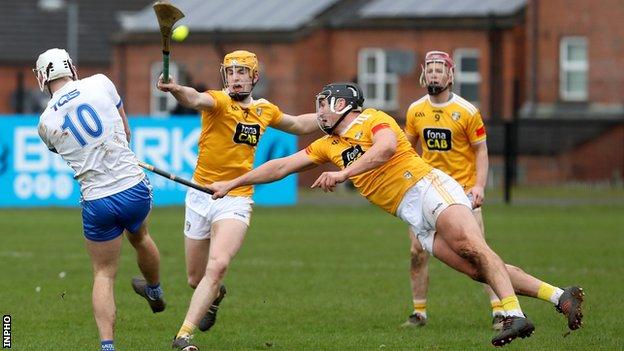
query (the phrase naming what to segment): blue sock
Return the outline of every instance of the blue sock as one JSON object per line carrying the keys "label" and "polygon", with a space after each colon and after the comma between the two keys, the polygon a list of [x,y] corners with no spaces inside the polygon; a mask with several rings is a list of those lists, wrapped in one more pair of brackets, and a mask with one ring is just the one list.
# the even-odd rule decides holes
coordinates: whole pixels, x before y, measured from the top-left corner
{"label": "blue sock", "polygon": [[154,300],[161,298],[164,293],[161,286],[160,287],[160,283],[157,284],[152,286],[148,284],[145,289],[147,296]]}
{"label": "blue sock", "polygon": [[101,350],[104,351],[115,351],[115,346],[114,348],[113,340],[105,340],[101,341]]}

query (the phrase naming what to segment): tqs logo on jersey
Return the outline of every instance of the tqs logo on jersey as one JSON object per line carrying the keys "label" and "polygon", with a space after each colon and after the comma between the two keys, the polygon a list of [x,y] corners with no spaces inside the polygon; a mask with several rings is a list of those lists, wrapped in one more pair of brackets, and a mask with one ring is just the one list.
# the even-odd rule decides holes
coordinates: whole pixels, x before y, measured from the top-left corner
{"label": "tqs logo on jersey", "polygon": [[426,144],[429,150],[442,151],[447,151],[452,149],[451,137],[452,135],[450,130],[446,129],[436,128],[425,128],[423,133]]}
{"label": "tqs logo on jersey", "polygon": [[233,141],[238,144],[247,144],[251,146],[257,146],[260,136],[260,125],[256,124],[246,124],[238,123],[236,127],[235,133],[233,137]]}
{"label": "tqs logo on jersey", "polygon": [[80,95],[80,90],[79,92],[76,88],[68,93],[61,96],[58,100],[53,106],[54,110],[56,111],[62,106],[71,100],[75,98]]}
{"label": "tqs logo on jersey", "polygon": [[423,112],[416,112],[415,115],[415,117],[425,117],[425,113]]}
{"label": "tqs logo on jersey", "polygon": [[343,167],[345,168],[364,154],[364,152],[361,146],[359,145],[355,145],[343,151],[341,154],[343,162]]}

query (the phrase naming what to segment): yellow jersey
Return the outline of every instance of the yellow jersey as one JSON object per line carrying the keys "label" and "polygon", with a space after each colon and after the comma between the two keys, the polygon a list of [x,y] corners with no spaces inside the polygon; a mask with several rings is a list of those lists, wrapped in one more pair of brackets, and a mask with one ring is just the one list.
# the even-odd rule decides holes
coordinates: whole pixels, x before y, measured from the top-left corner
{"label": "yellow jersey", "polygon": [[486,133],[480,112],[475,106],[457,94],[453,94],[448,102],[441,104],[435,104],[430,101],[429,94],[411,104],[406,114],[406,133],[416,137],[420,140],[422,148],[422,158],[432,166],[445,172],[455,179],[467,191],[476,184],[476,155],[472,145],[486,141]]}
{"label": "yellow jersey", "polygon": [[320,164],[330,162],[343,169],[363,155],[373,144],[373,137],[376,132],[385,128],[389,128],[395,133],[397,140],[396,152],[386,163],[376,168],[350,178],[359,192],[371,202],[394,215],[406,191],[427,174],[431,171],[432,167],[428,165],[419,157],[411,146],[404,133],[394,119],[385,113],[374,109],[366,109],[350,124],[342,135],[328,135],[316,140],[305,149],[308,156],[313,163]]}
{"label": "yellow jersey", "polygon": [[[196,182],[204,185],[219,181],[223,181],[233,179],[251,170],[253,165],[256,148],[262,134],[268,126],[278,124],[282,118],[282,113],[277,106],[264,99],[255,100],[245,109],[239,103],[231,99],[227,92],[211,90],[206,92],[215,100],[215,107],[201,111],[201,131],[198,144],[199,148],[197,165],[193,177]],[[232,190],[228,195],[237,196],[251,196],[253,192],[253,186],[244,186]]]}

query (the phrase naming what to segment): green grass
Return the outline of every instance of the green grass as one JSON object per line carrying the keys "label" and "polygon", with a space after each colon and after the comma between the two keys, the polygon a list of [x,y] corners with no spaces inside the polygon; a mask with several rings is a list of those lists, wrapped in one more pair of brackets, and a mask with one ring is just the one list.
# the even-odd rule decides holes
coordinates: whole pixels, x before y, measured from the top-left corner
{"label": "green grass", "polygon": [[[489,303],[478,285],[432,259],[428,312],[430,319],[426,327],[414,331],[398,328],[412,309],[408,277],[408,238],[405,225],[401,221],[367,205],[362,206],[316,205],[308,204],[292,208],[256,208],[246,241],[225,278],[229,293],[222,305],[218,323],[210,332],[197,334],[195,340],[203,350],[474,350],[494,349],[488,342],[493,335],[489,328]],[[537,326],[536,333],[529,339],[514,341],[506,350],[614,350],[624,348],[622,339],[624,307],[621,301],[623,291],[624,205],[562,206],[508,206],[493,204],[484,209],[488,241],[504,259],[555,285],[581,284],[587,291],[584,328],[564,338],[567,329],[563,318],[549,303],[521,297],[523,308]],[[1,210],[0,259],[3,269],[0,284],[0,313],[13,315],[13,350],[98,350],[99,342],[90,304],[91,270],[81,231],[79,209],[44,209],[40,210]],[[117,306],[116,344],[119,350],[165,350],[182,322],[192,290],[186,285],[182,236],[183,208],[155,208],[150,219],[151,231],[161,251],[163,280],[168,306],[164,313],[153,315],[144,301],[132,292],[129,281],[138,271],[130,245],[125,242],[115,291]],[[64,279],[59,278],[59,272],[67,272]]]}
{"label": "green grass", "polygon": [[[525,186],[512,188],[511,195],[514,203],[526,203],[559,204],[567,205],[570,204],[611,204],[615,203],[620,204],[624,204],[624,187],[620,186],[613,186],[606,184],[567,184],[569,185],[549,186]],[[488,201],[502,201],[504,196],[503,191],[500,187],[498,188],[488,189],[487,194]]]}

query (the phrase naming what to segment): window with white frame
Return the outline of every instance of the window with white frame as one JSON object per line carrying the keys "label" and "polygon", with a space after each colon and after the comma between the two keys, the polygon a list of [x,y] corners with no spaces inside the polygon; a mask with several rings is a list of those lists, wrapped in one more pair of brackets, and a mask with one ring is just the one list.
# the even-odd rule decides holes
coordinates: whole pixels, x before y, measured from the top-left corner
{"label": "window with white frame", "polygon": [[[169,115],[170,111],[176,108],[177,102],[172,94],[163,92],[156,87],[158,78],[162,72],[162,61],[152,63],[151,68],[151,81],[150,114],[154,116],[159,116],[164,117]],[[175,77],[176,80],[179,80],[179,68],[177,64],[173,62],[170,62],[169,67],[169,75]]]}
{"label": "window with white frame", "polygon": [[480,51],[477,49],[471,49],[463,48],[455,50],[454,54],[455,68],[454,90],[459,95],[465,99],[478,106],[480,101],[479,92],[482,78],[479,72],[479,67]]}
{"label": "window with white frame", "polygon": [[359,50],[358,65],[358,82],[364,93],[366,106],[389,110],[398,110],[398,74],[392,72],[389,63],[388,55],[385,50],[378,48],[368,48]]}
{"label": "window with white frame", "polygon": [[588,94],[588,83],[587,85],[588,76],[587,38],[583,37],[563,37],[560,42],[560,69],[559,90],[561,99],[567,101],[583,101],[587,100]]}

